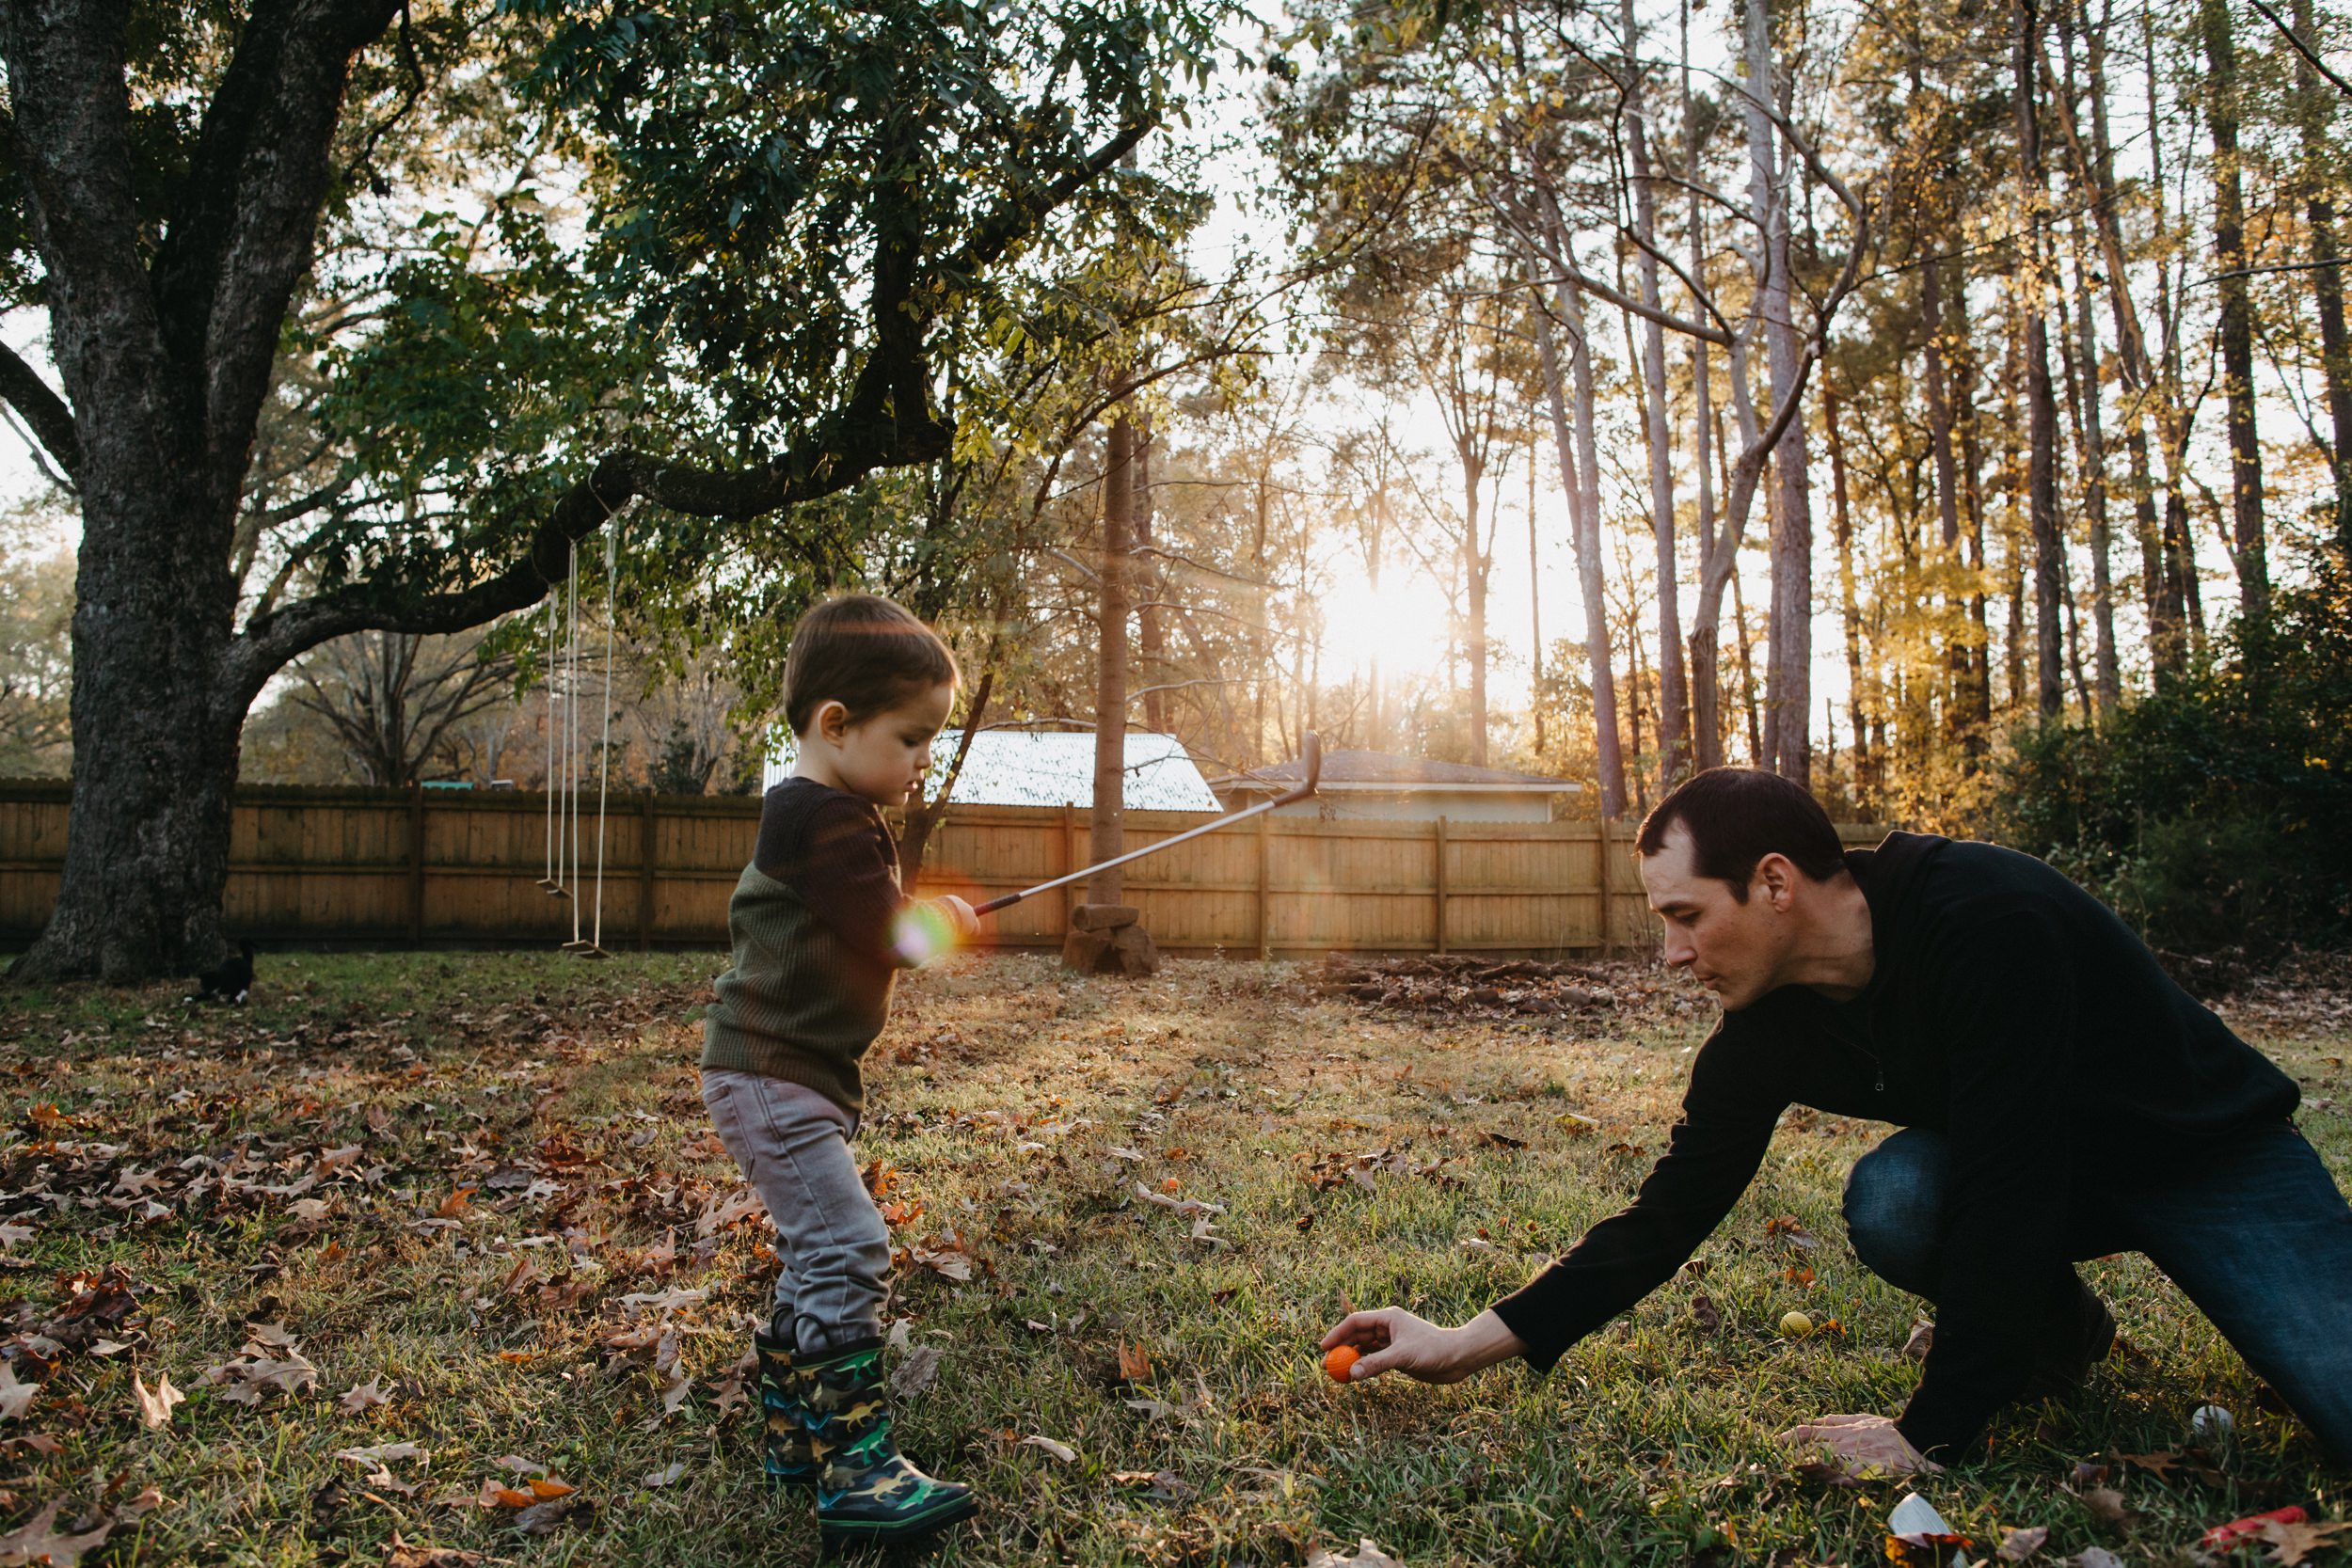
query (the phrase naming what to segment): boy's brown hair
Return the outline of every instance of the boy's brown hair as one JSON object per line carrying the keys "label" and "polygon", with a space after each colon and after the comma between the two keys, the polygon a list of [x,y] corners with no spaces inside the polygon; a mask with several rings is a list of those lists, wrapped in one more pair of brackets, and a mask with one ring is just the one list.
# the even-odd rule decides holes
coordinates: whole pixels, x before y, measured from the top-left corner
{"label": "boy's brown hair", "polygon": [[827,600],[805,614],[796,626],[787,656],[785,681],[787,721],[794,735],[803,734],[818,707],[827,701],[841,702],[854,723],[939,686],[959,684],[960,676],[953,656],[939,636],[906,609],[885,598],[868,594],[846,594]]}

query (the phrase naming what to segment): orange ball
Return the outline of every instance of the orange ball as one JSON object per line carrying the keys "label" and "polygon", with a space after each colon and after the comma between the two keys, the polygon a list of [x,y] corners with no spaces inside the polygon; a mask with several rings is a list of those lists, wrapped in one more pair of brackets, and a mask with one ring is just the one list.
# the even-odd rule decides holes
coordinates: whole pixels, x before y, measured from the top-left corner
{"label": "orange ball", "polygon": [[1324,1370],[1332,1380],[1344,1384],[1350,1381],[1352,1369],[1360,1357],[1360,1352],[1353,1345],[1343,1344],[1333,1348],[1325,1354],[1323,1361]]}

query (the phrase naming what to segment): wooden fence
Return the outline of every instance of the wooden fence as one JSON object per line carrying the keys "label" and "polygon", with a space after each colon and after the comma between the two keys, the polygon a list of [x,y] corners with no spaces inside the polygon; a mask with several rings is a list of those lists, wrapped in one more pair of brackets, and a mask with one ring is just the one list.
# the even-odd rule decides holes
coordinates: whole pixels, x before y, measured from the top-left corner
{"label": "wooden fence", "polygon": [[[1125,893],[1163,947],[1174,952],[1314,957],[1330,950],[1557,955],[1654,941],[1626,827],[1566,823],[1335,822],[1265,815],[1230,832],[1208,835],[1127,869]],[[573,900],[544,891],[550,818],[547,797],[533,793],[245,786],[236,795],[226,904],[230,929],[267,945],[551,947],[573,936]],[[602,851],[602,945],[610,949],[724,945],[727,900],[756,837],[757,799],[629,796],[608,803]],[[971,807],[955,809],[931,840],[922,889],[984,898],[1045,880],[1086,863],[1089,815],[1077,809]],[[22,945],[39,931],[55,898],[67,834],[68,791],[63,782],[0,782],[0,944]],[[990,919],[987,940],[1002,947],[1057,946],[1077,887],[1041,895]],[[595,927],[598,823],[591,801],[580,833],[580,873],[573,881],[583,935]],[[1126,821],[1131,848],[1209,820],[1200,814],[1130,812]],[[1875,842],[1881,829],[1841,828],[1851,843]]]}

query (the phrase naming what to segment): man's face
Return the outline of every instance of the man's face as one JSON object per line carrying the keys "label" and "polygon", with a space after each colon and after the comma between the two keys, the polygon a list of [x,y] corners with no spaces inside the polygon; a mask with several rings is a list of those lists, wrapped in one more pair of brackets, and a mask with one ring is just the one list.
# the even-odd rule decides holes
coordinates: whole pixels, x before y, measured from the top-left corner
{"label": "man's face", "polygon": [[1688,826],[1678,821],[1669,830],[1659,853],[1643,858],[1641,873],[1649,904],[1664,922],[1664,958],[1671,967],[1683,968],[1717,994],[1725,1011],[1740,1010],[1775,987],[1793,925],[1779,907],[1760,865],[1745,902],[1739,901],[1726,882],[1696,874]]}

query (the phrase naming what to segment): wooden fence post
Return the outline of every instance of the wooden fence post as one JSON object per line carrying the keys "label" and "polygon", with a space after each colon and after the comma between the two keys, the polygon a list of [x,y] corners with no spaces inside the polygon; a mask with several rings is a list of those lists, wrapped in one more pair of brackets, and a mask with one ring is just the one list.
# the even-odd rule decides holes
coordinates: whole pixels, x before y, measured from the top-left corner
{"label": "wooden fence post", "polygon": [[1262,815],[1257,820],[1257,857],[1256,922],[1258,958],[1262,962],[1270,958],[1270,847],[1269,816]]}
{"label": "wooden fence post", "polygon": [[425,850],[425,825],[424,788],[421,782],[412,784],[409,804],[409,842],[407,942],[412,947],[421,944],[423,926]]}
{"label": "wooden fence post", "polygon": [[653,792],[649,790],[641,799],[640,832],[640,868],[637,944],[640,951],[650,951],[656,909],[658,821]]}
{"label": "wooden fence post", "polygon": [[1448,950],[1447,921],[1449,837],[1447,817],[1441,815],[1435,822],[1435,953],[1444,955]]}

